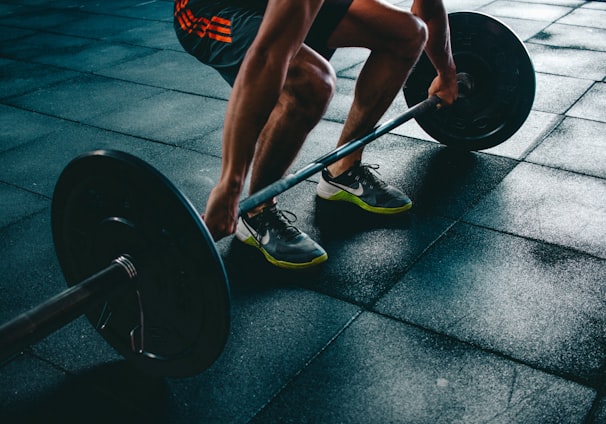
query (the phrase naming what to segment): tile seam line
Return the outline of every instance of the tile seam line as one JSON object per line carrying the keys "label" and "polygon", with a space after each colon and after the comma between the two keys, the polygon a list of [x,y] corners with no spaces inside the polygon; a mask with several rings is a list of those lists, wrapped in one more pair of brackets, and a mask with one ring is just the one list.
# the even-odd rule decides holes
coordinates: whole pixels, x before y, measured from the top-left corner
{"label": "tile seam line", "polygon": [[602,257],[598,255],[570,246],[563,245],[519,234],[508,231],[492,228],[488,226],[475,223],[462,219],[456,223],[463,224],[491,231],[497,233],[514,237],[521,239],[562,249],[566,250],[602,261],[606,261],[606,257]]}
{"label": "tile seam line", "polygon": [[[191,95],[194,96],[207,99],[222,101],[227,103],[229,101],[222,97],[212,95],[208,94],[202,94],[198,93],[175,88],[169,88],[157,85],[150,84],[117,77],[113,76],[109,76],[101,73],[104,69],[111,69],[112,66],[111,66],[89,73],[82,73],[85,75],[99,77],[122,82],[133,84],[140,86],[159,89],[169,92]],[[70,70],[76,72],[80,72],[67,68],[64,70]],[[130,61],[127,61],[122,63],[125,64]],[[141,58],[135,58],[134,61]],[[166,51],[165,49],[160,51]]]}
{"label": "tile seam line", "polygon": [[581,378],[571,373],[561,372],[537,365],[512,356],[498,350],[485,347],[480,344],[465,340],[443,332],[419,324],[405,319],[400,319],[379,311],[373,310],[366,311],[396,322],[415,328],[431,335],[434,335],[467,346],[471,348],[513,363],[521,365],[546,374],[572,382],[594,391],[599,394],[601,389],[599,386],[601,385],[600,381],[596,381],[595,386],[587,379]]}
{"label": "tile seam line", "polygon": [[352,317],[327,341],[322,348],[321,348],[310,357],[294,374],[290,376],[284,384],[272,394],[270,395],[268,400],[250,416],[247,422],[251,422],[260,414],[283,392],[320,356],[356,321],[364,312],[368,312],[363,308],[356,306],[359,308]]}
{"label": "tile seam line", "polygon": [[[546,70],[536,71],[535,69],[535,74],[538,74],[550,76],[561,77],[578,80],[582,81],[586,81],[594,83],[605,82],[601,79],[597,80],[593,78],[581,76],[574,76],[556,73]],[[532,109],[539,112],[557,114],[562,114],[560,113],[556,113],[546,110],[536,109]],[[535,44],[538,45],[540,44]]]}
{"label": "tile seam line", "polygon": [[[140,140],[141,141],[148,142],[161,145],[162,146],[186,150],[217,158],[220,158],[220,156],[208,153],[201,153],[191,149],[180,146],[180,145],[149,138],[138,135],[135,135],[120,131],[101,127],[88,123],[76,120],[29,109],[21,106],[3,103],[0,103],[26,112],[34,113],[53,118],[68,122],[111,133],[125,136]],[[0,153],[0,160],[5,153],[14,151],[21,146],[17,146],[15,147]],[[40,140],[49,135],[48,134],[39,138]],[[13,184],[2,181],[3,183],[11,185]],[[41,194],[39,193],[32,192],[36,194]],[[15,186],[21,188],[23,187]]]}
{"label": "tile seam line", "polygon": [[[82,14],[82,18],[89,16],[103,16],[130,19],[135,21],[152,22],[172,23],[173,12],[173,8],[171,7],[168,14],[170,18],[165,20],[161,19],[154,19],[142,17],[137,17],[128,15],[124,15],[106,12],[103,12],[91,10],[85,10],[74,7],[56,7],[52,5],[47,5],[46,9],[55,12],[74,12]],[[127,6],[117,9],[118,11],[123,10],[123,11],[134,10],[137,5],[132,6]],[[74,20],[53,26],[53,28],[77,21],[80,18],[75,18]],[[18,19],[24,14],[16,13],[10,16]],[[19,27],[28,29],[30,27]],[[29,8],[34,6],[25,6]],[[146,2],[150,4],[154,2]]]}
{"label": "tile seam line", "polygon": [[[599,53],[606,54],[606,50],[598,50],[587,47],[579,46],[567,46],[557,45],[533,41],[535,39],[536,35],[526,41],[525,44],[531,44],[535,46],[548,47],[560,50],[571,50],[585,52]],[[586,27],[580,27],[583,28],[588,28]]]}
{"label": "tile seam line", "polygon": [[571,115],[567,115],[573,108],[579,104],[586,95],[600,84],[600,81],[594,81],[589,86],[582,94],[578,95],[576,100],[564,111],[561,115],[565,117],[571,117],[579,119],[583,119],[594,122],[599,122],[604,123],[604,121],[595,120],[593,119],[589,119]]}
{"label": "tile seam line", "polygon": [[[0,234],[31,219],[38,215],[44,214],[48,217],[50,215],[47,209],[49,210],[51,206],[45,206],[40,209],[21,217],[16,220],[9,223],[3,226],[0,226]],[[0,363],[0,368],[2,365]]]}
{"label": "tile seam line", "polygon": [[[52,200],[52,197],[50,197],[42,193],[31,190],[26,188],[7,181],[1,180],[0,179],[0,184],[20,190],[40,197],[46,200]],[[15,148],[0,153],[0,159],[2,155],[3,154],[11,151]]]}
{"label": "tile seam line", "polygon": [[568,169],[560,167],[546,165],[542,163],[536,161],[524,160],[523,164],[524,163],[536,166],[544,167],[556,171],[560,171],[564,172],[569,173],[583,177],[591,178],[599,180],[602,180],[606,182],[606,177],[599,176],[585,172],[573,170]]}
{"label": "tile seam line", "polygon": [[[606,259],[604,257],[569,246],[559,244],[503,230],[490,227],[485,225],[474,223],[466,219],[467,214],[471,212],[481,201],[497,189],[497,188],[515,169],[524,164],[541,167],[553,171],[564,172],[572,175],[595,179],[597,181],[606,181],[606,179],[601,177],[580,172],[565,169],[544,164],[527,161],[524,159],[514,159],[517,163],[506,175],[501,178],[498,184],[479,198],[469,206],[453,224],[453,226],[459,223],[463,223],[469,225],[520,238],[535,242],[542,243],[566,249],[602,260]],[[555,129],[555,128],[543,137],[544,141]],[[536,144],[532,150],[536,149],[542,142]],[[450,227],[445,231],[450,231]],[[528,152],[527,156],[532,152]],[[562,123],[560,122],[558,126]]]}
{"label": "tile seam line", "polygon": [[556,114],[557,118],[551,128],[544,132],[536,139],[525,149],[517,160],[519,165],[521,163],[530,163],[526,159],[546,140],[561,126],[564,121],[566,117],[564,114]]}
{"label": "tile seam line", "polygon": [[587,25],[582,25],[566,23],[558,22],[562,19],[567,17],[577,10],[576,8],[575,10],[573,10],[569,13],[563,16],[556,21],[553,22],[553,24],[561,25],[566,27],[570,27],[581,28],[592,30],[605,30],[604,28],[595,26]]}
{"label": "tile seam line", "polygon": [[[155,19],[140,17],[134,17],[129,15],[125,15],[103,11],[87,10],[81,11],[87,14],[96,15],[115,17],[125,18],[129,19],[147,21],[168,22],[172,22],[173,12],[173,6],[171,6],[167,9],[169,10],[168,15],[171,18],[170,21],[159,19]],[[115,9],[118,11],[124,11],[133,10],[137,7],[142,5],[156,3],[155,1],[145,1],[135,4],[130,4],[127,6]],[[56,7],[50,6],[50,8],[58,10],[58,11],[73,10],[72,8],[66,8]],[[162,2],[163,3],[172,3],[172,1]]]}
{"label": "tile seam line", "polygon": [[[47,66],[58,70],[72,72],[78,74],[63,80],[52,82],[45,85],[34,90],[18,94],[15,94],[0,98],[0,104],[4,104],[8,106],[19,107],[6,103],[6,100],[14,99],[34,92],[41,89],[59,86],[77,78],[90,77],[92,76],[136,85],[146,87],[159,89],[164,91],[185,94],[215,100],[227,102],[228,100],[223,97],[215,96],[208,94],[204,94],[173,88],[169,88],[157,85],[135,81],[128,79],[107,75],[101,72],[107,69],[111,69],[113,65],[104,67],[95,71],[86,71],[30,60],[26,60],[15,58],[8,58],[8,60],[42,66]],[[132,61],[141,59],[147,56],[139,56],[123,61],[119,65],[127,64]],[[159,50],[149,55],[164,51],[171,51],[175,52],[175,50],[171,50],[157,49]],[[145,46],[137,46],[135,47],[150,48]],[[151,95],[148,99],[156,95]]]}
{"label": "tile seam line", "polygon": [[598,390],[591,407],[582,423],[583,424],[594,424],[598,422],[595,420],[600,409],[601,400],[603,399],[605,394],[604,391]]}
{"label": "tile seam line", "polygon": [[[110,44],[121,45],[151,49],[157,52],[166,51],[170,51],[183,53],[183,49],[176,49],[164,47],[155,47],[146,45],[136,44],[114,39],[113,40],[107,37],[103,38],[95,37],[89,37],[78,34],[72,34],[63,32],[55,31],[51,28],[39,29],[40,28],[34,29],[30,27],[0,24],[0,27],[4,27],[8,28],[34,31],[34,34],[49,34],[59,36],[75,38],[95,42],[102,42]],[[33,34],[28,35],[23,35],[12,40],[13,41],[21,40],[32,36]],[[119,37],[120,33],[111,35],[108,37]]]}
{"label": "tile seam line", "polygon": [[421,251],[416,255],[413,259],[401,272],[401,276],[394,282],[380,292],[369,301],[366,306],[361,306],[366,310],[372,312],[376,306],[378,302],[392,290],[395,285],[397,285],[401,278],[407,274],[412,268],[416,266],[427,253],[431,250],[449,233],[451,229],[459,223],[460,219],[454,220]]}

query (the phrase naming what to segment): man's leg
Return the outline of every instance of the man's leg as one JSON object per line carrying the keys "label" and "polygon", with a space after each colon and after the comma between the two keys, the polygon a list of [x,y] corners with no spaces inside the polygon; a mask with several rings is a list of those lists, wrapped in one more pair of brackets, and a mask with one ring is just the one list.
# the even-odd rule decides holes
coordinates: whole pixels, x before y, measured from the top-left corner
{"label": "man's leg", "polygon": [[[372,129],[387,110],[402,87],[423,49],[427,39],[426,26],[421,20],[410,13],[378,0],[354,0],[347,13],[328,41],[329,47],[364,47],[372,50],[357,80],[353,103],[337,145],[341,145],[353,139],[364,135]],[[348,169],[363,156],[361,150],[328,167],[332,174],[337,175]]]}
{"label": "man's leg", "polygon": [[327,61],[304,45],[292,62],[288,72],[285,87],[258,140],[251,175],[250,193],[254,193],[281,178],[292,164],[310,131],[316,126],[324,114],[333,95],[336,83],[336,77],[333,69]]}
{"label": "man's leg", "polygon": [[[384,114],[400,90],[423,49],[427,38],[426,26],[421,20],[410,13],[378,0],[353,0],[346,14],[328,40],[328,47],[364,47],[372,50],[357,80],[353,102],[338,142],[338,146],[367,134]],[[362,148],[328,167],[322,174],[317,189],[318,196],[325,199],[350,202],[370,212],[382,214],[393,214],[407,211],[412,205],[411,200],[400,190],[381,181],[373,170],[373,166],[361,164]]]}
{"label": "man's leg", "polygon": [[[252,166],[250,192],[254,193],[282,177],[294,160],[307,136],[321,119],[334,92],[336,77],[332,68],[327,61],[306,46],[302,47],[290,64],[284,88],[270,116],[259,137]],[[236,231],[236,237],[243,242],[259,249],[270,263],[283,268],[303,268],[319,264],[328,258],[324,249],[302,232],[292,225],[293,214],[279,210],[275,205],[275,199],[272,199],[239,219]]]}
{"label": "man's leg", "polygon": [[[253,11],[256,34],[246,33],[247,38],[254,37],[251,44],[241,44],[239,49],[246,52],[240,63],[227,106],[223,134],[222,168],[218,183],[211,192],[206,205],[204,219],[209,230],[215,239],[219,239],[234,232],[238,221],[238,203],[254,154],[258,139],[282,93],[290,65],[300,50],[306,35],[324,0],[312,0],[296,1],[268,0],[260,23],[258,11]],[[254,2],[235,2],[241,6],[260,4]],[[236,23],[232,22],[231,33],[235,36],[237,32]],[[234,7],[226,7],[226,12],[234,11]],[[222,0],[219,5],[226,5]]]}

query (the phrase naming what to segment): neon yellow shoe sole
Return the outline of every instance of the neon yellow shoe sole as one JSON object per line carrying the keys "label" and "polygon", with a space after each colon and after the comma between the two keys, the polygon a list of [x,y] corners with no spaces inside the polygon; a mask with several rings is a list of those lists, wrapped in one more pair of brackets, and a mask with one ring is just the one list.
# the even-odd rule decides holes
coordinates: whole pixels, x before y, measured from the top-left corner
{"label": "neon yellow shoe sole", "polygon": [[407,211],[412,208],[412,201],[401,206],[393,208],[379,207],[370,205],[361,200],[360,198],[345,191],[342,190],[324,199],[334,201],[343,201],[351,203],[356,205],[364,210],[374,213],[378,214],[389,215],[401,213]]}

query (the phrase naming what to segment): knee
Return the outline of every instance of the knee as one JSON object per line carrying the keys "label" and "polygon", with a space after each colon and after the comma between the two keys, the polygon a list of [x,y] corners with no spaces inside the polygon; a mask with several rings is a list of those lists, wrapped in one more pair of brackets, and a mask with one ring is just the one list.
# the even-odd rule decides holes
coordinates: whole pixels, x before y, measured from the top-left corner
{"label": "knee", "polygon": [[414,24],[413,33],[413,43],[418,49],[422,51],[427,43],[428,37],[428,29],[426,23],[421,19],[413,15],[412,16]]}
{"label": "knee", "polygon": [[316,103],[324,110],[332,98],[335,92],[337,78],[334,70],[330,64],[326,61],[321,63],[316,63],[312,65],[312,70],[308,73],[309,77],[302,90],[305,95],[315,100]]}
{"label": "knee", "polygon": [[394,53],[405,58],[416,57],[421,54],[428,40],[428,29],[426,23],[421,19],[416,16],[406,12],[402,19],[401,25],[399,25],[400,30],[398,36],[394,37],[393,44]]}
{"label": "knee", "polygon": [[326,60],[320,64],[315,64],[312,74],[313,76],[309,82],[307,87],[319,101],[320,104],[327,105],[335,94],[337,78],[334,69]]}
{"label": "knee", "polygon": [[321,61],[306,62],[294,68],[290,69],[285,88],[288,93],[292,103],[292,107],[298,114],[309,117],[309,119],[314,120],[321,118],[334,94],[336,87],[336,75],[333,68],[326,60]]}

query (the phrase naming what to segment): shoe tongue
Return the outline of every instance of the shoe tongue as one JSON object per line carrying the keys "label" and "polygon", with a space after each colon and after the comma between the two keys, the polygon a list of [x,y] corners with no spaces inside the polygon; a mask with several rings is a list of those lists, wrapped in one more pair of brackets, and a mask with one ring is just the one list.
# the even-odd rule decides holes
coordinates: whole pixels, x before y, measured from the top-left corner
{"label": "shoe tongue", "polygon": [[280,233],[288,239],[292,239],[299,235],[300,231],[295,227],[291,223],[287,218],[282,211],[280,211],[275,205],[265,210],[271,218],[271,220],[280,225]]}

